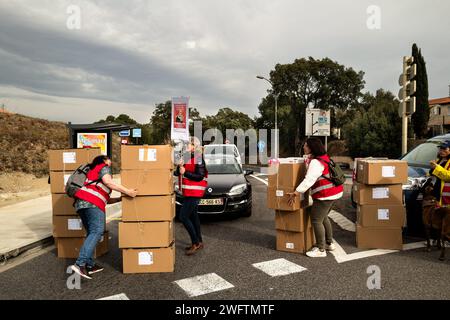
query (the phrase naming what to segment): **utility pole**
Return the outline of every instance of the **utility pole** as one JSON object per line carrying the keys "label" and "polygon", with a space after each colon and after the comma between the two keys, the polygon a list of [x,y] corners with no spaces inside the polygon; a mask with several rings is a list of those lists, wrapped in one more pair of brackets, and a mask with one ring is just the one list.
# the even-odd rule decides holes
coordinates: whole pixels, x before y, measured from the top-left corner
{"label": "utility pole", "polygon": [[399,84],[401,87],[398,95],[400,100],[399,111],[399,115],[402,119],[402,155],[407,154],[408,123],[408,117],[415,112],[416,106],[416,97],[412,95],[414,95],[416,91],[416,83],[415,79],[417,72],[417,66],[414,62],[414,58],[411,56],[403,56],[403,72],[400,76],[399,80]]}

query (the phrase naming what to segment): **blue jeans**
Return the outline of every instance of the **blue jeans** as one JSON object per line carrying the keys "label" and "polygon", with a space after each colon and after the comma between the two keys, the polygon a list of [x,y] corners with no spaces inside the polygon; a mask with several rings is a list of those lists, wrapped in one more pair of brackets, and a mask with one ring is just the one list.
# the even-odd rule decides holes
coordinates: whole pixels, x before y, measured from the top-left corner
{"label": "blue jeans", "polygon": [[87,231],[87,236],[80,250],[79,256],[76,262],[77,265],[82,266],[93,266],[94,264],[93,256],[97,245],[104,233],[105,225],[105,213],[98,208],[88,208],[84,209],[81,209],[77,212],[81,219],[84,226]]}
{"label": "blue jeans", "polygon": [[188,232],[192,242],[192,244],[198,244],[199,242],[203,242],[201,234],[200,225],[200,220],[199,215],[197,210],[200,198],[189,197],[185,197],[181,208],[179,217],[184,226]]}

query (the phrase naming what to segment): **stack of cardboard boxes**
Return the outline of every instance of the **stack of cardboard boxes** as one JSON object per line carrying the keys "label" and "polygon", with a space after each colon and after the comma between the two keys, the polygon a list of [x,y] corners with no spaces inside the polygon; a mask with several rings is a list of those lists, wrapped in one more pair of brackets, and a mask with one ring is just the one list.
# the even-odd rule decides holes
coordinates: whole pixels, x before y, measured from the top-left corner
{"label": "stack of cardboard boxes", "polygon": [[306,173],[306,166],[303,158],[288,158],[284,159],[279,159],[279,163],[271,166],[269,174],[268,187],[267,204],[268,208],[275,210],[276,246],[276,250],[297,253],[304,253],[310,249],[314,243],[314,236],[309,211],[309,193],[303,194],[295,200],[293,204],[289,206],[287,193],[292,193],[304,178]]}
{"label": "stack of cardboard boxes", "polygon": [[[53,235],[55,239],[55,244],[57,248],[57,254],[59,258],[77,258],[82,245],[86,236],[86,232],[81,221],[74,208],[74,199],[69,197],[65,193],[65,184],[72,173],[80,166],[91,162],[97,156],[101,154],[100,149],[69,149],[67,150],[52,150],[48,151],[52,200],[53,224]],[[108,232],[106,231],[98,245],[95,252],[95,257],[98,257],[108,252]]]}
{"label": "stack of cardboard boxes", "polygon": [[357,183],[353,190],[353,195],[354,201],[358,204],[357,210],[356,242],[358,248],[398,249],[402,249],[403,245],[402,236],[402,228],[405,224],[406,220],[406,212],[403,203],[402,183],[406,183],[408,176],[408,169],[407,162],[398,160],[368,160],[362,159],[357,161]]}
{"label": "stack of cardboard boxes", "polygon": [[119,224],[119,246],[122,250],[123,260],[123,273],[132,273],[173,272],[175,263],[174,226],[175,208],[175,198],[173,184],[173,149],[170,145],[160,146],[127,146],[123,145],[121,151],[121,176],[122,184],[128,188],[137,189],[139,195],[135,198],[122,197],[122,220]]}

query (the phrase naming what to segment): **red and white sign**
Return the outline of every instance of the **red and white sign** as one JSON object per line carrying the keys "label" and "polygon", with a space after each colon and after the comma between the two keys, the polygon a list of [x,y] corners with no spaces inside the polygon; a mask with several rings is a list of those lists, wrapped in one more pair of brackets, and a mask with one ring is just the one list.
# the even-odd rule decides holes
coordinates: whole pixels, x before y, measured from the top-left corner
{"label": "red and white sign", "polygon": [[171,140],[180,140],[187,141],[189,138],[189,97],[173,97],[172,100],[171,125]]}

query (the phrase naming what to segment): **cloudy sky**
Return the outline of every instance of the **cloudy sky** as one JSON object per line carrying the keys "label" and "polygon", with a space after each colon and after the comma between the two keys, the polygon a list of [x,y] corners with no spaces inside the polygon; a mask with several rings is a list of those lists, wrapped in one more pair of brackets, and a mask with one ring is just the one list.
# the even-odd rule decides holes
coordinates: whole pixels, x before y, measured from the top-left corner
{"label": "cloudy sky", "polygon": [[[267,76],[276,63],[289,63],[297,58],[311,56],[318,58],[328,57],[342,64],[365,72],[366,90],[373,92],[380,87],[398,93],[398,77],[402,70],[402,56],[410,54],[412,43],[417,42],[427,62],[430,98],[448,97],[450,81],[450,36],[449,1],[388,0],[316,1],[288,0],[242,0],[238,1],[198,0],[126,0],[69,0],[0,0],[0,104],[15,112],[55,120],[89,123],[112,114],[126,113],[143,123],[148,121],[156,103],[163,102],[174,96],[190,96],[191,105],[198,108],[202,114],[214,114],[220,107],[231,107],[253,116],[257,114],[257,106],[269,87],[267,82],[256,79],[257,74]],[[380,8],[381,25],[379,29],[368,29],[367,22],[373,15],[366,10],[373,4]],[[79,6],[81,21],[80,29],[67,28],[75,16],[67,10],[72,5]]]}

